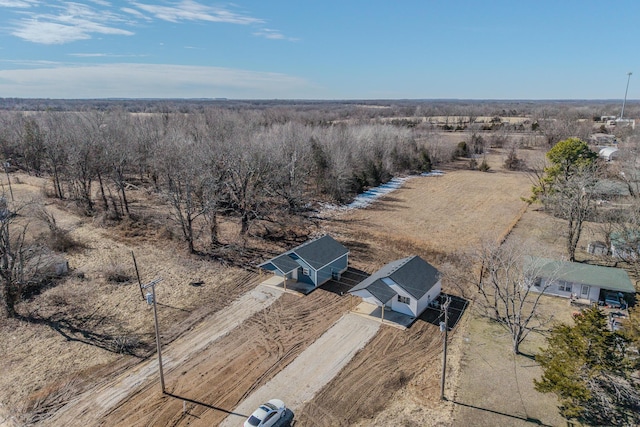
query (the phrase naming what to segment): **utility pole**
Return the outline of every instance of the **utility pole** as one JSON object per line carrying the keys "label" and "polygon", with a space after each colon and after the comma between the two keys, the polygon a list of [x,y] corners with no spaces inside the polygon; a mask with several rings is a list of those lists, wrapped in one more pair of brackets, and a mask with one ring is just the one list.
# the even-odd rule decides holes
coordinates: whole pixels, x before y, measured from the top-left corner
{"label": "utility pole", "polygon": [[441,380],[441,393],[440,400],[446,400],[444,392],[445,388],[446,367],[447,355],[448,326],[448,311],[449,305],[451,301],[451,297],[447,296],[445,301],[442,306],[444,313],[444,322],[440,322],[440,331],[444,332],[443,351],[442,367]]}
{"label": "utility pole", "polygon": [[626,87],[625,94],[623,102],[621,114],[620,116],[620,120],[622,120],[624,117],[624,112],[626,101],[628,90],[630,78],[632,74],[632,72],[628,72],[627,75],[628,75],[628,79]]}
{"label": "utility pole", "polygon": [[149,305],[153,304],[156,340],[157,344],[157,349],[159,368],[160,379],[162,391],[163,395],[165,392],[165,387],[163,371],[161,349],[159,329],[158,323],[157,312],[156,296],[155,291],[155,285],[162,281],[162,278],[158,278],[145,285],[142,286],[142,290],[151,287],[152,292],[146,294],[146,300]]}

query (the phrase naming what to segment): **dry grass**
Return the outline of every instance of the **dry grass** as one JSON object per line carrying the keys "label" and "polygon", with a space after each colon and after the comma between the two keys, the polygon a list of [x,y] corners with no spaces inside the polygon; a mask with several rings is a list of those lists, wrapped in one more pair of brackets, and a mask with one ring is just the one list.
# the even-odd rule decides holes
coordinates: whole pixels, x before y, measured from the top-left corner
{"label": "dry grass", "polygon": [[[213,262],[186,255],[179,241],[164,239],[161,231],[150,233],[147,227],[106,228],[64,212],[63,207],[51,206],[61,227],[70,230],[70,236],[86,244],[84,249],[68,254],[73,275],[62,285],[44,292],[40,297],[23,304],[19,310],[43,321],[39,324],[8,320],[0,327],[7,338],[0,346],[3,371],[14,374],[0,378],[0,401],[15,409],[20,401],[44,402],[38,406],[58,404],[56,398],[42,400],[39,392],[57,383],[66,394],[71,381],[80,371],[81,383],[73,383],[74,389],[90,387],[93,382],[134,364],[137,359],[117,353],[138,343],[142,352],[154,341],[152,317],[138,290],[130,252],[135,251],[143,283],[161,276],[164,280],[157,288],[163,339],[166,344],[210,313],[220,309],[254,285],[249,274],[224,262]],[[488,173],[464,170],[451,170],[441,177],[416,178],[368,209],[343,213],[321,223],[322,231],[330,232],[351,249],[352,266],[371,273],[391,260],[417,253],[437,266],[455,260],[457,252],[470,249],[485,238],[496,239],[508,232],[524,206],[519,197],[528,195],[531,183],[525,174],[501,171],[501,152],[488,157],[492,170]],[[420,423],[447,425],[452,409],[451,404],[440,404],[438,397],[440,336],[436,326],[423,322],[407,332],[385,327],[299,415],[301,420],[321,417],[347,425],[362,424],[375,414],[380,425],[399,416],[405,426]],[[261,313],[190,362],[174,387],[191,398],[230,408],[253,387],[269,379],[264,375],[283,354],[298,354],[350,305],[338,296],[319,293],[299,303],[286,299],[267,313]],[[181,415],[181,402],[166,401],[149,389],[143,389],[112,413],[114,423],[128,424],[132,416],[142,423],[168,421],[180,426],[195,420]],[[265,354],[248,351],[251,337],[274,330],[281,340]],[[119,270],[133,279],[123,285],[108,282],[111,263],[119,263]],[[221,418],[217,413],[200,408],[195,411],[203,423]],[[234,224],[223,224],[222,239],[230,239],[238,232]],[[458,370],[452,362],[450,390],[454,389]],[[260,249],[267,254],[278,249],[275,244],[264,244]],[[220,395],[220,382],[228,384],[234,392]],[[261,252],[249,247],[243,256],[257,258]],[[276,310],[279,315],[275,322],[260,323]],[[462,346],[452,345],[451,354],[461,358]],[[143,223],[153,223],[153,211]],[[254,367],[245,379],[247,363]],[[464,334],[464,321],[455,335]],[[398,371],[399,360],[405,368]]]}

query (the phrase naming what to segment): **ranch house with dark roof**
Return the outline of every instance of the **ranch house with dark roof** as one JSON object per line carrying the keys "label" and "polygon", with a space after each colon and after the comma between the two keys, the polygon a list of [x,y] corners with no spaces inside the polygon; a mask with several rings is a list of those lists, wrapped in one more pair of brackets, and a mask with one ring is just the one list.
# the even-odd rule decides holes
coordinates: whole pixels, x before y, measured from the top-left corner
{"label": "ranch house with dark roof", "polygon": [[418,256],[412,256],[391,262],[354,287],[349,292],[353,295],[361,297],[365,302],[375,304],[412,317],[418,317],[439,295],[441,291],[441,279],[438,270]]}
{"label": "ranch house with dark roof", "polygon": [[317,287],[332,279],[339,279],[341,274],[347,270],[349,250],[330,236],[326,235],[309,241],[259,265],[263,269],[272,272],[276,275],[294,281],[306,283]]}

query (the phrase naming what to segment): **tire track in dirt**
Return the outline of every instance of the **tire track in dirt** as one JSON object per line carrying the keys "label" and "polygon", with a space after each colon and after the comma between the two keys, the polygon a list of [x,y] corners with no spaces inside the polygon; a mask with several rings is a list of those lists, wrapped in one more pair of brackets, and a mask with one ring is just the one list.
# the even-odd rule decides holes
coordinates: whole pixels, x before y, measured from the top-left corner
{"label": "tire track in dirt", "polygon": [[[271,288],[259,287],[244,295],[226,308],[216,313],[192,329],[185,338],[176,340],[164,349],[163,365],[166,372],[170,371],[186,361],[195,353],[204,351],[213,342],[228,333],[256,312],[270,306],[282,293]],[[123,373],[116,378],[84,392],[66,405],[50,419],[50,423],[64,425],[66,421],[76,423],[84,422],[89,423],[94,420],[109,412],[138,388],[151,381],[155,383],[158,373],[158,366],[157,359],[153,358]]]}
{"label": "tire track in dirt", "polygon": [[[169,395],[161,396],[158,384],[140,389],[99,421],[96,425],[113,426],[160,425],[165,426],[194,425],[210,426],[219,424],[243,398],[253,390],[262,386],[289,364],[305,349],[315,341],[348,310],[349,300],[322,290],[317,290],[303,298],[286,293],[273,304],[252,316],[228,334],[220,338],[202,351],[194,352],[188,360],[164,374]],[[185,412],[183,412],[183,401],[187,402]]]}
{"label": "tire track in dirt", "polygon": [[[439,355],[442,343],[438,327],[418,319],[409,329],[403,331],[392,327],[383,327],[373,339],[360,351],[342,371],[317,394],[313,400],[301,408],[296,414],[296,420],[300,425],[319,426],[350,426],[362,419],[369,419],[384,408],[395,393],[402,388],[411,384],[428,398],[434,396],[439,390],[437,378],[422,384],[415,381],[428,369],[433,370],[440,362]],[[327,413],[334,414],[329,418],[325,417]]]}
{"label": "tire track in dirt", "polygon": [[[239,414],[249,414],[262,403],[276,397],[284,401],[288,407],[295,412],[306,401],[311,400],[317,391],[340,371],[351,359],[378,331],[380,323],[373,319],[349,313],[339,320],[316,341],[303,352],[289,365],[262,387],[254,392],[233,411]],[[242,423],[242,418],[238,415],[231,414],[220,426],[230,427]]]}

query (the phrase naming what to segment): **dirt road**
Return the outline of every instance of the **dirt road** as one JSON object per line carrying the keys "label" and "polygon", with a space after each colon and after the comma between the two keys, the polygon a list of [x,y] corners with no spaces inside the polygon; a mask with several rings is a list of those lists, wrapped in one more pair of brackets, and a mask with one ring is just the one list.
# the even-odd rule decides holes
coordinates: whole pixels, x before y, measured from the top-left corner
{"label": "dirt road", "polygon": [[225,427],[237,426],[242,423],[243,419],[239,414],[250,414],[261,404],[273,398],[278,398],[284,401],[287,407],[295,411],[314,396],[322,387],[330,381],[377,332],[381,323],[375,319],[349,313],[344,316],[282,371],[268,382],[245,399],[221,425]]}
{"label": "dirt road", "polygon": [[[264,309],[275,301],[283,292],[269,287],[259,286],[200,324],[188,334],[174,342],[163,351],[163,365],[166,372],[182,364],[194,354],[205,350],[209,345],[235,328],[255,313]],[[138,388],[152,384],[159,388],[158,366],[157,359],[153,358],[107,382],[84,393],[75,398],[62,408],[49,422],[56,425],[72,425],[64,423],[72,420],[75,425],[90,425],[115,408],[131,394],[136,392]]]}

